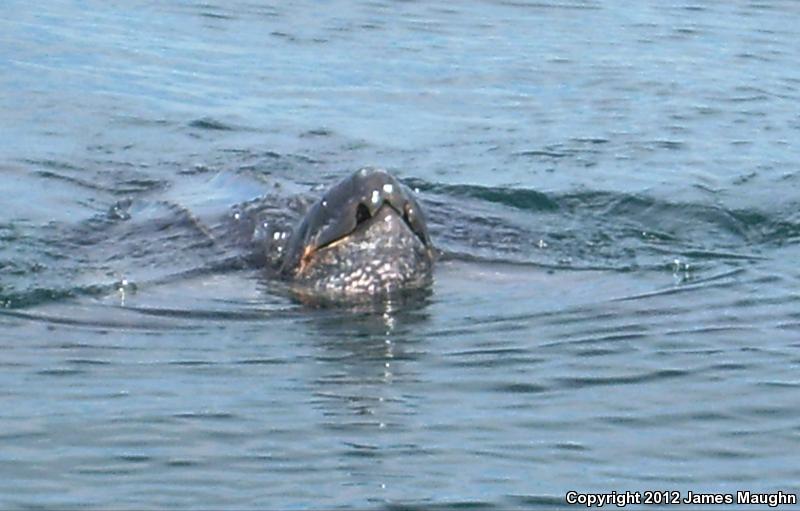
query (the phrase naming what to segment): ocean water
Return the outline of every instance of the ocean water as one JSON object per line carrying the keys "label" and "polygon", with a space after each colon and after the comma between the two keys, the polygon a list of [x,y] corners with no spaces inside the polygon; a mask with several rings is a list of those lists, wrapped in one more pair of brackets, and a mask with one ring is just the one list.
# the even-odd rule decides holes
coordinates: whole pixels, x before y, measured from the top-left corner
{"label": "ocean water", "polygon": [[[720,2],[509,1],[427,2],[68,1],[28,2],[7,0],[0,26],[0,487],[0,508],[93,508],[250,509],[255,508],[488,509],[568,507],[565,494],[661,490],[702,493],[797,492],[800,479],[800,269],[800,66],[800,3],[776,0]],[[417,191],[441,255],[429,294],[372,308],[316,308],[294,302],[259,266],[259,259],[327,186],[362,166],[384,166]]]}

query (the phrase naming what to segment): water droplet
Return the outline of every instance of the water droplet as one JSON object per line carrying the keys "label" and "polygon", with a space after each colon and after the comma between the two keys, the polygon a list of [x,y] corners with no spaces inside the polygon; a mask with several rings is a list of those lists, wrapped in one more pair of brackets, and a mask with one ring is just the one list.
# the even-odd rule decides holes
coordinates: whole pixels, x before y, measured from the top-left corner
{"label": "water droplet", "polygon": [[117,287],[117,291],[119,295],[120,303],[121,307],[126,305],[127,292],[129,291],[134,292],[136,288],[126,278],[122,278],[119,282]]}
{"label": "water droplet", "polygon": [[383,185],[383,191],[388,194],[391,194],[393,191],[393,185],[389,183]]}
{"label": "water droplet", "polygon": [[379,202],[380,198],[380,192],[377,190],[373,190],[372,194],[371,201],[373,204],[377,204]]}

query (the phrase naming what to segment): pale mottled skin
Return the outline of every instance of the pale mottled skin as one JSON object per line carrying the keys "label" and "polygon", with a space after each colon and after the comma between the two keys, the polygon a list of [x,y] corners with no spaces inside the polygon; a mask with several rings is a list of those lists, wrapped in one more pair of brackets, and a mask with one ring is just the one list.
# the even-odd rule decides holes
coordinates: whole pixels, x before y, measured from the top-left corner
{"label": "pale mottled skin", "polygon": [[422,212],[411,191],[385,171],[362,169],[335,185],[311,207],[292,235],[281,271],[290,280],[293,290],[305,295],[331,297],[381,296],[404,290],[424,287],[430,283],[434,254]]}

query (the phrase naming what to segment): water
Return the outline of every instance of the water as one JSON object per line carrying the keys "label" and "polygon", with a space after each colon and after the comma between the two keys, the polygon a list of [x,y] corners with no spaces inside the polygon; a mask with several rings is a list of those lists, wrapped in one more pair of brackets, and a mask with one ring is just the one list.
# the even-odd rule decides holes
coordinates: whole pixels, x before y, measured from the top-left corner
{"label": "water", "polygon": [[[0,23],[0,170],[3,176],[0,221],[0,506],[63,508],[548,508],[563,505],[567,490],[590,492],[660,489],[686,492],[797,491],[800,420],[798,415],[800,200],[797,152],[800,37],[796,2],[380,2],[50,2],[37,6],[11,0]],[[262,239],[284,231],[326,186],[362,165],[386,166],[419,192],[436,245],[443,251],[430,296],[373,310],[315,309],[295,303],[258,269],[247,235],[258,225]]]}

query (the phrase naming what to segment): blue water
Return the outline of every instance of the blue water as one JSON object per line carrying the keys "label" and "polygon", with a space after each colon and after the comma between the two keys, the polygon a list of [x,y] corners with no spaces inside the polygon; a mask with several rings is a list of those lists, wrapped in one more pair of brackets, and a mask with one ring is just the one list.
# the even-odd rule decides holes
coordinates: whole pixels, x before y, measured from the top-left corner
{"label": "blue water", "polygon": [[[800,352],[800,164],[796,143],[800,134],[800,5],[793,1],[727,2],[384,2],[46,2],[40,5],[10,0],[0,21],[0,354],[0,508],[480,508],[564,507],[566,491],[797,492],[800,478]],[[310,201],[337,179],[364,165],[384,166],[417,190],[441,256],[429,296],[368,309],[310,308],[295,302],[253,262],[254,242],[287,232]]]}

